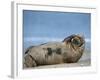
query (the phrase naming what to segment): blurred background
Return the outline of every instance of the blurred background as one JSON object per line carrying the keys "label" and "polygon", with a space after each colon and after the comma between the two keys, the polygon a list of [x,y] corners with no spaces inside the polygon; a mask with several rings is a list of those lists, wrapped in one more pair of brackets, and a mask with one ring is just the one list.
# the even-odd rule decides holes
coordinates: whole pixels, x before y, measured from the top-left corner
{"label": "blurred background", "polygon": [[86,44],[85,49],[84,55],[82,57],[79,62],[87,62],[87,65],[90,65],[91,57],[91,14],[89,13],[81,13],[77,12],[79,13],[73,12],[63,12],[41,11],[27,10],[23,10],[23,41],[24,39],[23,43],[24,51],[29,47],[32,46],[37,45],[48,42],[53,41],[63,41],[63,39],[73,34],[79,34],[84,35]]}

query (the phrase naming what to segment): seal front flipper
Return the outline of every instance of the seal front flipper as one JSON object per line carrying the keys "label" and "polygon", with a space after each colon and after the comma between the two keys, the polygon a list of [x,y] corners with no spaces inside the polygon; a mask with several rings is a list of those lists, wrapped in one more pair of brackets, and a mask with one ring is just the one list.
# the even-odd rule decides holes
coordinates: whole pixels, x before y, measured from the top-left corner
{"label": "seal front flipper", "polygon": [[25,60],[24,65],[27,67],[33,67],[37,66],[36,62],[32,56],[28,54],[24,57],[24,62]]}

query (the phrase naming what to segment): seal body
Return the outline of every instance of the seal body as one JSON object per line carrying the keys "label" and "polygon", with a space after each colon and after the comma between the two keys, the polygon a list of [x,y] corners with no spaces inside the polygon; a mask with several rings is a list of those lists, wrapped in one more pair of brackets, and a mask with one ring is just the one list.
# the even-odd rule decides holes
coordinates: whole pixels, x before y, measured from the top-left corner
{"label": "seal body", "polygon": [[50,42],[36,46],[33,46],[27,49],[25,53],[24,62],[24,66],[27,67],[33,67],[41,65],[49,65],[53,64],[68,63],[74,63],[78,61],[81,57],[83,53],[85,45],[85,43],[84,38],[78,35],[72,35],[66,38],[61,42]]}

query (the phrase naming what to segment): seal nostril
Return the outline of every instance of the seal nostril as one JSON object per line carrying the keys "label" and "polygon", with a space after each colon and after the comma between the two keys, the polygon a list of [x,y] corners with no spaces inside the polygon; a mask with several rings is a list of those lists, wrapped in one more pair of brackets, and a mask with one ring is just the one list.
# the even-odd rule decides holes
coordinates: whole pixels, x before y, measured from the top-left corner
{"label": "seal nostril", "polygon": [[75,45],[80,46],[81,43],[80,40],[74,39],[72,39],[72,43]]}

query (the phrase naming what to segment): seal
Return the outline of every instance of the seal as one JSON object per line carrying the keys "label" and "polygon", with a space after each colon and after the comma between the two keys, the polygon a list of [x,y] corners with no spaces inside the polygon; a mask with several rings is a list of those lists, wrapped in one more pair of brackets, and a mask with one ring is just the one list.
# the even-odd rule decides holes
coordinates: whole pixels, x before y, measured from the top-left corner
{"label": "seal", "polygon": [[74,35],[71,35],[66,38],[61,42],[50,42],[43,44],[41,44],[37,46],[32,46],[28,48],[25,52],[24,61],[24,66],[25,68],[34,67],[42,65],[50,65],[54,64],[67,63],[73,63],[78,62],[82,55],[84,51],[85,47],[85,41],[83,36],[72,34]]}

